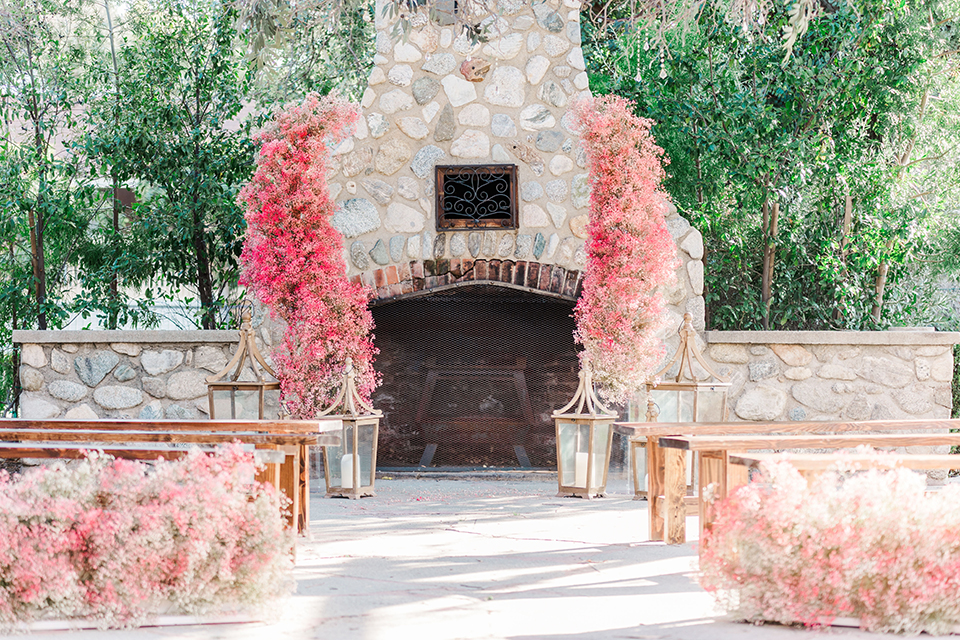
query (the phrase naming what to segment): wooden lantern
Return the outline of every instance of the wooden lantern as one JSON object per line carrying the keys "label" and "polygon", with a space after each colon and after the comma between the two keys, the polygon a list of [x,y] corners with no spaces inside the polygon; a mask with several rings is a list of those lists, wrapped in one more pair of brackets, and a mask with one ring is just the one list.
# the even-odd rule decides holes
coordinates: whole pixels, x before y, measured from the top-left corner
{"label": "wooden lantern", "polygon": [[[658,409],[653,420],[661,422],[724,422],[727,416],[727,395],[731,383],[716,373],[704,359],[696,344],[697,333],[693,327],[691,314],[686,313],[679,331],[680,342],[677,350],[669,362],[647,384],[648,399],[652,401]],[[695,361],[707,376],[701,379],[693,369]],[[679,366],[675,376],[664,378],[679,360]],[[652,413],[648,409],[648,422]]]}
{"label": "wooden lantern", "polygon": [[584,358],[579,375],[579,384],[574,398],[564,407],[553,413],[556,431],[558,474],[558,496],[574,496],[588,499],[604,496],[606,486],[613,432],[613,422],[619,417],[603,406],[593,390],[592,377],[588,361]]}
{"label": "wooden lantern", "polygon": [[[692,324],[692,314],[686,313],[679,331],[680,343],[672,358],[647,384],[647,422],[725,422],[727,417],[727,396],[731,383],[716,373],[704,359],[696,344],[697,333]],[[660,484],[661,477],[671,486],[677,486],[681,496],[685,485],[689,495],[693,484],[693,467],[690,460],[682,467],[686,469],[686,477],[675,477],[674,471],[680,468],[682,460],[667,460],[671,456],[683,456],[679,450],[660,450],[657,437],[650,437],[645,445],[646,456],[633,455],[636,496],[641,494],[640,479],[647,475],[649,482],[647,497],[650,504],[650,540],[664,540],[663,520],[659,515],[662,509],[685,509],[684,505],[662,505],[660,501],[664,489]],[[676,532],[670,532],[669,539],[671,543],[683,542]],[[676,375],[663,379],[678,362]],[[642,473],[637,466],[645,462],[646,469]],[[701,368],[701,376],[694,369],[694,362]],[[689,496],[686,500],[692,504],[697,499]]]}
{"label": "wooden lantern", "polygon": [[[208,391],[209,413],[211,419],[227,419],[227,416],[218,415],[216,399],[228,394],[230,411],[229,419],[252,419],[253,415],[243,415],[242,406],[238,412],[238,402],[252,395],[257,396],[257,419],[261,420],[265,419],[266,392],[280,390],[280,384],[274,371],[265,360],[256,345],[256,336],[251,324],[251,313],[245,308],[242,314],[238,348],[233,358],[219,373],[206,378]],[[252,372],[252,380],[240,380],[241,374],[246,367]]]}
{"label": "wooden lantern", "polygon": [[323,449],[325,481],[327,488],[326,497],[341,497],[353,499],[375,495],[374,490],[379,422],[383,414],[364,402],[357,393],[355,380],[356,374],[351,357],[347,358],[341,389],[331,405],[320,416],[330,415],[337,408],[343,412],[329,417],[341,418],[343,425],[340,446],[328,446]]}

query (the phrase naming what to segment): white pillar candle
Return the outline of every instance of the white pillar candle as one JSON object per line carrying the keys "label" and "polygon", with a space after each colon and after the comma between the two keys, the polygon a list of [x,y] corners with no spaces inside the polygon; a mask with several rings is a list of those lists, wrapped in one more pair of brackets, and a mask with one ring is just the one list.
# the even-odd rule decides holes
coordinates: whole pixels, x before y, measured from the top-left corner
{"label": "white pillar candle", "polygon": [[353,488],[353,454],[347,454],[342,456],[341,461],[341,488]]}
{"label": "white pillar candle", "polygon": [[587,483],[587,475],[588,453],[584,452],[577,452],[575,459],[575,487],[586,487]]}

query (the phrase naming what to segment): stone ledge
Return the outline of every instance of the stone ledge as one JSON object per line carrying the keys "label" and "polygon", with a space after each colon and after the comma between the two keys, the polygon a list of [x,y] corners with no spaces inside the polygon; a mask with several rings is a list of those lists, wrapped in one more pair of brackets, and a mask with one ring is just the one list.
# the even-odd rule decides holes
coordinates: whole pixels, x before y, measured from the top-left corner
{"label": "stone ledge", "polygon": [[191,344],[214,343],[238,343],[238,331],[234,330],[63,330],[19,330],[13,332],[13,343],[18,344],[50,344],[71,343],[84,344],[133,343],[168,344],[172,343]]}
{"label": "stone ledge", "polygon": [[949,345],[960,344],[960,332],[941,332],[920,329],[915,330],[867,331],[706,331],[704,337],[708,344],[752,344],[756,345],[771,344],[793,344],[854,345]]}

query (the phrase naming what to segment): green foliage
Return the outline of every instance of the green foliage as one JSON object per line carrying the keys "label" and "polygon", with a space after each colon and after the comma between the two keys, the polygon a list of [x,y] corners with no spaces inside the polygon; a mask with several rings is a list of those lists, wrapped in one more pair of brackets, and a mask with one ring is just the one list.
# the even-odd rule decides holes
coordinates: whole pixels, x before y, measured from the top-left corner
{"label": "green foliage", "polygon": [[120,54],[118,100],[121,117],[114,132],[99,136],[92,144],[103,156],[122,159],[112,167],[121,180],[138,180],[142,186],[139,203],[133,206],[132,219],[133,231],[147,251],[139,260],[161,281],[195,293],[200,303],[200,327],[214,329],[237,281],[239,256],[245,227],[241,208],[235,203],[239,187],[251,175],[254,149],[249,135],[253,117],[247,98],[251,77],[237,48],[236,11],[230,4],[214,0],[205,1],[159,0],[133,8],[130,40]]}
{"label": "green foliage", "polygon": [[251,95],[262,103],[295,101],[313,92],[325,95],[333,92],[357,102],[365,88],[374,53],[374,19],[375,3],[371,0],[349,0],[345,2],[322,0],[241,0],[234,5],[239,7],[239,25],[246,44],[248,59],[255,63],[256,79]]}
{"label": "green foliage", "polygon": [[[593,90],[629,96],[638,102],[638,114],[658,121],[653,134],[672,160],[665,185],[680,210],[705,235],[708,321],[713,328],[760,329],[769,313],[769,329],[873,328],[913,317],[918,309],[903,298],[883,307],[882,293],[910,275],[907,268],[928,243],[922,230],[931,216],[928,206],[905,194],[905,174],[923,117],[921,107],[931,68],[936,65],[943,43],[930,36],[929,14],[916,3],[879,2],[843,4],[811,21],[785,61],[781,37],[791,18],[784,7],[771,9],[764,28],[745,32],[712,8],[705,8],[694,30],[669,40],[670,57],[650,44],[656,39],[648,31],[635,36],[586,29]],[[849,195],[851,215],[846,227],[843,219]]]}

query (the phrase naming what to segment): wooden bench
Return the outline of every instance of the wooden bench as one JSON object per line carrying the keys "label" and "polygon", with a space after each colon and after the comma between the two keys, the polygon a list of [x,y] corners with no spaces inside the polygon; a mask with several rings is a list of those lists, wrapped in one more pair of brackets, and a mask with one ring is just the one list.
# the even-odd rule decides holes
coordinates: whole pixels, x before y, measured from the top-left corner
{"label": "wooden bench", "polygon": [[[845,449],[864,445],[884,449],[920,446],[960,445],[960,433],[927,433],[856,433],[812,435],[705,435],[660,437],[658,445],[665,452],[671,452],[666,458],[664,478],[664,513],[667,543],[677,544],[685,541],[685,513],[683,499],[686,493],[684,451],[691,451],[696,455],[699,468],[698,490],[701,497],[709,485],[718,500],[749,480],[748,467],[731,463],[730,454],[749,450],[808,449]],[[712,504],[700,499],[699,508],[701,534],[713,519]],[[826,426],[834,423],[820,423]]]}
{"label": "wooden bench", "polygon": [[267,465],[257,475],[257,480],[272,484],[291,500],[290,525],[304,533],[309,522],[309,475],[306,468],[306,447],[339,445],[342,423],[338,418],[309,421],[260,421],[238,420],[177,421],[107,420],[87,421],[0,419],[0,458],[81,458],[85,450],[95,449],[116,457],[136,460],[175,459],[185,456],[194,445],[211,451],[215,446],[236,442],[254,447],[257,455]]}
{"label": "wooden bench", "polygon": [[845,453],[730,453],[728,457],[729,464],[743,466],[750,470],[760,469],[761,465],[778,462],[786,462],[792,465],[803,475],[809,479],[825,471],[836,468],[840,464],[853,466],[860,469],[881,469],[904,468],[914,470],[951,470],[960,469],[960,455],[944,454],[906,454],[878,456],[869,454]]}
{"label": "wooden bench", "polygon": [[[690,423],[618,422],[614,426],[616,432],[628,439],[633,453],[637,454],[641,446],[645,447],[649,484],[648,488],[649,540],[665,540],[664,498],[665,469],[669,458],[671,466],[678,463],[672,459],[676,450],[660,450],[659,438],[665,436],[692,435],[802,434],[860,433],[921,430],[925,431],[938,430],[960,429],[960,420],[885,420],[881,421],[795,422],[746,422]],[[634,476],[638,489],[642,481],[634,465]]]}

